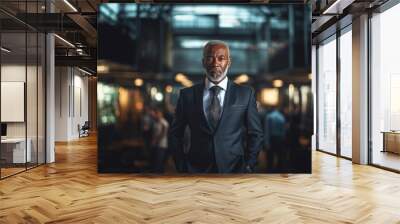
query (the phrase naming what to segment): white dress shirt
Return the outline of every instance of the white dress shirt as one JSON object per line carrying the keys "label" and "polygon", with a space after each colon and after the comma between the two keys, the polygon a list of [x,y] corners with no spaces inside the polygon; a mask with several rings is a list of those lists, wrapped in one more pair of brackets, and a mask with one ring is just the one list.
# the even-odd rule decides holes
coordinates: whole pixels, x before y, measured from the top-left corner
{"label": "white dress shirt", "polygon": [[206,78],[205,81],[205,86],[203,94],[203,111],[207,120],[208,120],[207,112],[209,107],[211,103],[211,98],[210,96],[211,92],[210,88],[214,86],[218,86],[222,88],[219,92],[217,97],[218,97],[221,107],[221,112],[222,114],[224,100],[225,94],[227,89],[228,79],[226,76],[222,81],[217,84],[217,85],[211,82]]}

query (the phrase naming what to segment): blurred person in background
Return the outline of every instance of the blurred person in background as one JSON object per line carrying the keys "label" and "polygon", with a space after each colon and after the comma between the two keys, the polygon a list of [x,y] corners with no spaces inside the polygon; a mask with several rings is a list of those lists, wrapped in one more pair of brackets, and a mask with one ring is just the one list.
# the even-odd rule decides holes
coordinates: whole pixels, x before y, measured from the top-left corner
{"label": "blurred person in background", "polygon": [[153,122],[154,124],[153,116],[153,112],[151,107],[145,105],[143,110],[141,124],[142,122],[142,133],[144,148],[144,153],[146,157],[147,158],[148,158],[148,165],[150,168],[152,162],[152,158],[151,151],[152,150],[151,146],[153,130]]}
{"label": "blurred person in background", "polygon": [[282,112],[280,111],[278,106],[273,108],[271,112],[267,113],[264,119],[264,146],[266,150],[267,166],[267,172],[274,173],[284,172],[289,159],[288,157],[287,148],[285,144],[285,141],[287,133],[287,120]]}
{"label": "blurred person in background", "polygon": [[164,171],[165,164],[170,154],[168,148],[168,138],[167,134],[168,134],[169,125],[167,121],[164,117],[163,113],[160,109],[156,108],[153,112],[154,123],[153,126],[153,137],[151,142],[154,159],[153,168],[154,166],[153,172],[159,173],[163,173]]}

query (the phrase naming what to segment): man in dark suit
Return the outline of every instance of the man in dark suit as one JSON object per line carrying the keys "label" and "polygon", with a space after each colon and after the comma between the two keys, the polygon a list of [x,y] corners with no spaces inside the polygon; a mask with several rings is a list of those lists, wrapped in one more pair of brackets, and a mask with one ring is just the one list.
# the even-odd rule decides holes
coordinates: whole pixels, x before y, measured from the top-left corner
{"label": "man in dark suit", "polygon": [[[253,172],[256,164],[259,151],[262,146],[263,134],[260,119],[258,115],[254,90],[248,87],[237,85],[227,78],[226,74],[231,63],[228,45],[221,41],[210,41],[204,46],[202,63],[206,74],[205,82],[181,90],[176,108],[175,117],[172,123],[169,134],[169,143],[173,153],[177,172],[200,173],[236,173]],[[190,146],[189,150],[184,150],[183,143],[184,133],[187,125],[190,130]]]}

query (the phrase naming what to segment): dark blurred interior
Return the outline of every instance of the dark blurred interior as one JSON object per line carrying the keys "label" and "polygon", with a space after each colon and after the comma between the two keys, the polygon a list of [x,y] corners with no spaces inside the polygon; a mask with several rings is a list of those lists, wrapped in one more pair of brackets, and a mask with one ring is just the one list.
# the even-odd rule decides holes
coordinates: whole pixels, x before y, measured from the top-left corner
{"label": "dark blurred interior", "polygon": [[[98,24],[98,136],[99,164],[98,168],[100,172],[176,172],[170,157],[166,155],[161,169],[154,169],[154,154],[152,148],[154,144],[154,127],[162,116],[170,125],[173,118],[175,105],[180,89],[204,81],[204,74],[201,62],[203,45],[208,41],[217,39],[227,42],[230,48],[232,64],[228,72],[228,77],[237,83],[250,86],[256,89],[259,113],[263,124],[265,137],[264,147],[259,156],[257,172],[268,173],[282,172],[295,173],[311,173],[311,139],[313,124],[313,112],[311,88],[311,48],[310,35],[311,11],[307,5],[285,4],[264,5],[180,4],[130,4],[108,3],[99,5]],[[278,134],[282,141],[275,141]]]}

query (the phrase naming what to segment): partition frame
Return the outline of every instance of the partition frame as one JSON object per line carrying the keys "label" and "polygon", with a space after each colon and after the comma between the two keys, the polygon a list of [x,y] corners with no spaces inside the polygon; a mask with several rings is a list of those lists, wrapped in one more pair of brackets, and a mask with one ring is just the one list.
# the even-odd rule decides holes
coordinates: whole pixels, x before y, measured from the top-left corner
{"label": "partition frame", "polygon": [[[351,32],[351,28],[349,31],[349,27],[351,27],[352,23],[349,23],[342,27],[338,25],[333,25],[337,27],[335,27],[335,32],[318,41],[316,45],[316,112],[315,110],[316,116],[316,151],[322,152],[331,155],[339,157],[350,161],[353,159],[348,157],[341,154],[341,127],[340,106],[341,102],[340,91],[341,71],[340,60],[341,60],[340,53],[340,41],[341,43],[340,37],[346,33]],[[336,41],[336,62],[335,60],[336,66],[336,152],[334,153],[328,151],[320,148],[319,137],[320,133],[319,126],[320,119],[319,118],[319,113],[320,109],[319,102],[320,96],[319,92],[320,88],[319,89],[320,82],[319,63],[318,63],[320,55],[319,54],[319,48],[322,43],[326,41],[331,38],[331,41]],[[333,40],[332,36],[336,35]]]}
{"label": "partition frame", "polygon": [[[0,166],[0,180],[2,180],[24,172],[31,169],[38,167],[47,163],[47,127],[47,99],[46,101],[47,95],[47,37],[47,32],[43,32],[16,18],[17,17],[12,16],[12,18],[19,22],[23,24],[25,29],[22,33],[24,33],[25,37],[25,67],[24,104],[25,136],[25,169],[11,174],[3,177],[2,169]],[[28,139],[27,126],[28,119],[27,118],[27,94],[28,56],[28,29],[36,33],[36,95],[36,137],[37,144],[36,151],[36,162],[32,166],[28,167],[27,156],[27,149],[28,145],[27,140]],[[42,82],[44,90],[42,96],[44,97],[42,101],[44,105],[42,105],[44,114],[42,122],[43,122],[43,147],[42,151],[43,163],[39,163],[39,77],[39,42],[39,34],[44,34],[42,39],[43,48],[41,57],[44,63],[43,64],[41,72],[42,72]],[[0,83],[2,79],[1,67],[2,69],[2,57],[0,52]],[[22,2],[25,3],[25,17],[27,14],[27,3],[32,1],[26,0]],[[7,32],[0,31],[0,46],[2,46],[2,34]],[[36,11],[38,12],[39,8],[38,5],[40,0],[36,0]],[[1,157],[2,148],[0,143],[0,159]],[[9,14],[6,10],[0,8],[0,10]],[[0,102],[1,100],[1,91],[0,92]],[[1,122],[1,114],[0,116],[0,124]],[[46,13],[48,10],[46,6]],[[1,29],[1,22],[0,27]],[[0,109],[1,111],[1,104]],[[1,84],[0,89],[1,90]]]}
{"label": "partition frame", "polygon": [[372,21],[374,13],[383,13],[388,10],[397,5],[400,4],[400,0],[388,0],[383,4],[376,8],[368,11],[368,29],[367,33],[368,33],[367,37],[368,41],[368,52],[367,56],[368,64],[368,70],[367,68],[368,74],[368,106],[367,104],[368,109],[367,113],[368,125],[368,165],[379,168],[385,170],[397,173],[400,173],[399,169],[390,168],[390,167],[378,164],[373,162],[373,145],[372,114],[372,109],[373,105],[372,98],[373,91],[372,84],[372,44]]}

